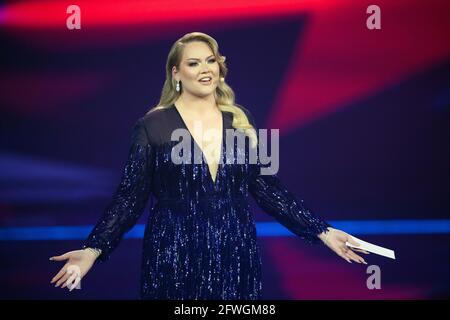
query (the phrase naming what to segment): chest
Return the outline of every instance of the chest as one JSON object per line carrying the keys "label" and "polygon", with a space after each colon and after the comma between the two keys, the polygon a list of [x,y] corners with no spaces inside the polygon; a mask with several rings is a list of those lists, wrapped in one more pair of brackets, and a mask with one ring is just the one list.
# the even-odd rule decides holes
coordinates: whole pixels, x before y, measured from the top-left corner
{"label": "chest", "polygon": [[219,111],[202,116],[196,115],[194,118],[192,115],[179,113],[180,119],[188,133],[187,136],[194,140],[194,144],[200,149],[202,154],[205,159],[211,173],[213,180],[215,180],[215,178],[221,157],[223,142],[224,121],[222,112]]}

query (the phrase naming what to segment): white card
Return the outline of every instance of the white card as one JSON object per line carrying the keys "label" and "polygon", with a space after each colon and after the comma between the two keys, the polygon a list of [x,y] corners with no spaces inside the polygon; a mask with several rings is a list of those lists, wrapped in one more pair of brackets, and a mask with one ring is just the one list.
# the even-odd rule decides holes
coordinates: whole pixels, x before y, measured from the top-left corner
{"label": "white card", "polygon": [[395,259],[395,252],[392,250],[379,246],[373,244],[362,240],[352,236],[353,240],[360,244],[361,245],[357,246],[353,245],[346,241],[346,245],[353,248],[356,248],[371,252],[380,255],[393,259]]}

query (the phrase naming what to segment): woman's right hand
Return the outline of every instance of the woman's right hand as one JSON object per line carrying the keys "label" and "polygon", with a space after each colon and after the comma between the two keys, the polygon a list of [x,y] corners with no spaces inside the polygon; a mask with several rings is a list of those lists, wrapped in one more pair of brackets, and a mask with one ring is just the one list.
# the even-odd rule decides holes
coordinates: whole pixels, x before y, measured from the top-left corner
{"label": "woman's right hand", "polygon": [[63,261],[68,260],[65,264],[60,270],[53,278],[50,283],[56,282],[55,287],[58,287],[62,284],[61,288],[69,287],[69,290],[72,291],[78,284],[91,268],[95,261],[98,256],[92,250],[84,249],[80,250],[71,251],[59,256],[55,256],[50,258],[51,261]]}

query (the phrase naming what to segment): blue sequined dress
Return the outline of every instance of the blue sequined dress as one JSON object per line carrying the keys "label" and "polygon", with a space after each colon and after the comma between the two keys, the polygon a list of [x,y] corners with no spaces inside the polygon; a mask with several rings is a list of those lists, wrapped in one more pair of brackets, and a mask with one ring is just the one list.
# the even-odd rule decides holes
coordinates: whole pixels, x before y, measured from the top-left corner
{"label": "blue sequined dress", "polygon": [[[226,142],[224,129],[232,129],[232,113],[222,112],[223,127],[222,152],[222,162],[219,166],[215,182],[213,181],[206,161],[176,164],[171,161],[172,147],[180,141],[171,141],[172,130],[179,128],[188,129],[175,106],[171,104],[170,108],[154,111],[139,119],[133,128],[130,150],[118,187],[100,219],[82,246],[102,249],[96,263],[108,260],[112,251],[116,248],[125,233],[130,230],[140,217],[151,194],[157,201],[151,206],[144,236],[141,272],[141,299],[214,299],[218,300],[241,299],[261,299],[261,259],[253,216],[249,209],[248,198],[251,194],[260,208],[310,244],[322,243],[317,235],[331,225],[307,209],[304,203],[285,188],[276,175],[261,175],[259,158],[257,164],[249,163],[247,151],[244,164],[226,163],[225,158]],[[247,108],[242,107],[252,125],[256,128],[253,117]],[[241,151],[234,140],[233,147],[237,156]],[[200,148],[192,138],[192,148]]]}

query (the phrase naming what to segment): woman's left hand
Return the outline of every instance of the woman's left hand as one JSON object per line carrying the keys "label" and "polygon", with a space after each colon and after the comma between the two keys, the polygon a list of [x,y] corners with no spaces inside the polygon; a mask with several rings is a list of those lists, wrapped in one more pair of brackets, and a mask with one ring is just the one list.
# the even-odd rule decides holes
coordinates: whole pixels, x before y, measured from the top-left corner
{"label": "woman's left hand", "polygon": [[350,263],[351,263],[351,260],[361,263],[367,264],[365,260],[361,256],[357,255],[354,251],[360,252],[366,254],[370,253],[366,251],[361,249],[356,248],[352,248],[346,245],[346,241],[353,245],[357,246],[361,245],[358,242],[354,241],[352,237],[348,234],[340,230],[329,227],[328,232],[324,232],[319,235],[319,237],[324,243],[326,245],[338,255]]}

